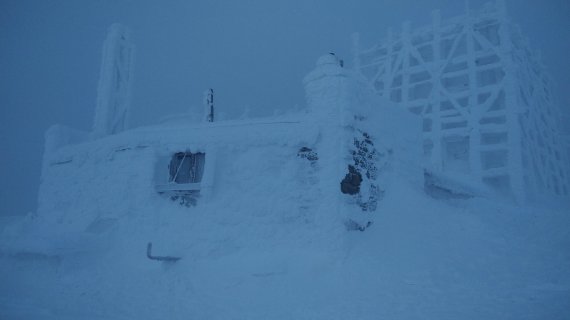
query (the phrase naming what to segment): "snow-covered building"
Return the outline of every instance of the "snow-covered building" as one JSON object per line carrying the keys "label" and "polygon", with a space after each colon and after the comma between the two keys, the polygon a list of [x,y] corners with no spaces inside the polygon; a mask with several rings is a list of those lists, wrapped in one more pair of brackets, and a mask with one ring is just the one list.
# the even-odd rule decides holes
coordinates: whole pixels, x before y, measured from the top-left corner
{"label": "snow-covered building", "polygon": [[431,25],[411,30],[410,23],[404,23],[400,33],[389,31],[386,39],[380,44],[367,49],[360,48],[358,34],[354,39],[354,66],[378,94],[407,109],[423,118],[423,151],[426,165],[435,171],[482,181],[500,191],[511,194],[520,199],[527,199],[547,194],[569,195],[569,160],[563,149],[557,121],[559,114],[551,96],[550,80],[536,55],[531,52],[527,41],[507,16],[503,0],[488,4],[478,12],[467,10],[465,14],[448,20],[442,20],[439,11],[433,11]]}
{"label": "snow-covered building", "polygon": [[336,221],[350,229],[361,229],[374,220],[372,216],[394,176],[414,183],[430,192],[431,185],[455,194],[484,192],[477,184],[482,182],[502,192],[523,199],[548,191],[561,195],[568,194],[567,156],[555,125],[556,110],[552,104],[546,77],[516,29],[507,19],[502,6],[490,5],[481,11],[442,22],[438,13],[434,13],[432,25],[412,32],[407,23],[398,37],[391,34],[383,44],[367,50],[355,49],[355,69],[347,69],[333,53],[319,58],[316,68],[303,79],[308,103],[306,111],[295,115],[253,120],[214,121],[213,90],[209,90],[205,100],[205,121],[200,123],[173,118],[160,124],[129,130],[127,124],[134,46],[130,43],[128,29],[114,24],[105,43],[93,133],[88,134],[54,125],[47,133],[38,214],[54,230],[58,224],[78,224],[75,230],[91,230],[109,221],[154,207],[158,210],[168,210],[173,204],[200,208],[201,212],[224,210],[256,212],[275,210],[282,219],[319,220],[321,225]]}
{"label": "snow-covered building", "polygon": [[[265,119],[193,122],[172,119],[157,125],[99,135],[82,134],[57,126],[47,131],[38,213],[41,229],[52,234],[61,228],[100,233],[118,220],[152,210],[167,211],[177,206],[213,215],[222,210],[236,214],[263,214],[271,212],[271,218],[329,225],[333,228],[363,229],[373,221],[371,213],[375,211],[393,175],[421,186],[423,177],[420,162],[420,122],[417,117],[377,97],[348,70],[342,67],[335,55],[327,54],[319,59],[315,68],[304,80],[308,103],[306,111],[298,114]],[[113,128],[118,116],[123,117],[125,108],[117,109],[113,103],[98,104],[95,128]],[[117,97],[125,86],[111,86],[120,92],[105,92],[104,96]],[[398,133],[398,125],[410,128],[405,134]],[[100,114],[107,114],[107,122],[100,121]]]}
{"label": "snow-covered building", "polygon": [[555,125],[556,110],[552,104],[546,76],[516,29],[506,18],[503,5],[489,5],[481,11],[442,22],[437,11],[433,15],[433,25],[413,31],[405,23],[401,35],[390,34],[384,43],[367,50],[360,50],[355,40],[355,69],[347,69],[333,53],[319,58],[316,68],[304,78],[308,110],[295,115],[253,120],[214,121],[213,90],[209,90],[205,100],[205,121],[200,123],[173,118],[158,125],[127,130],[134,49],[125,26],[113,25],[105,42],[93,132],[88,135],[56,125],[47,132],[38,215],[51,224],[78,224],[77,230],[97,229],[98,224],[156,206],[179,204],[185,207],[199,206],[201,211],[220,210],[263,212],[276,207],[283,219],[327,220],[333,216],[350,228],[362,228],[373,220],[370,213],[375,211],[393,176],[427,186],[434,184],[453,193],[461,193],[480,182],[520,199],[547,192],[568,195],[567,155]]}

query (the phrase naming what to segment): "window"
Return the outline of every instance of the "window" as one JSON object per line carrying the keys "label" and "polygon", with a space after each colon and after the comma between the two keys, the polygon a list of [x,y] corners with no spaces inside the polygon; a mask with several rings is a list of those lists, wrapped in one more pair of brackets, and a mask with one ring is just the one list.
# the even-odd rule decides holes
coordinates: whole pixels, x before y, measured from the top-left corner
{"label": "window", "polygon": [[204,170],[205,154],[203,153],[198,153],[180,152],[173,155],[169,167],[170,174],[169,183],[185,184],[192,183],[197,183],[201,182]]}
{"label": "window", "polygon": [[178,152],[170,156],[158,158],[155,174],[155,190],[160,194],[166,196],[184,206],[193,206],[197,204],[197,200],[200,196],[203,188],[203,184],[208,182],[203,181],[205,162],[205,153]]}
{"label": "window", "polygon": [[155,188],[160,193],[171,193],[198,194],[202,187],[202,180],[204,175],[205,159],[205,153],[179,152],[167,157],[159,158],[155,173]]}

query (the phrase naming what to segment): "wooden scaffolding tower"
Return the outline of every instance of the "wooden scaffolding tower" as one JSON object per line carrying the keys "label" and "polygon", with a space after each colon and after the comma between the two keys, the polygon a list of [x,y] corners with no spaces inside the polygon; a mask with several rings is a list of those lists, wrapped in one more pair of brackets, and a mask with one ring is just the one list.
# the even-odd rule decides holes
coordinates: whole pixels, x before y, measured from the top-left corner
{"label": "wooden scaffolding tower", "polygon": [[528,43],[507,17],[503,1],[498,1],[477,12],[466,10],[465,14],[443,22],[438,11],[432,12],[432,25],[411,31],[409,23],[404,23],[400,34],[394,34],[390,29],[386,40],[381,44],[365,50],[360,50],[358,35],[354,37],[354,68],[366,78],[372,88],[380,95],[423,117],[423,145],[426,165],[432,170],[475,178],[500,191],[524,200],[542,193],[565,195],[569,193],[567,160],[557,128],[557,110],[552,103],[549,79],[538,59],[530,52]]}

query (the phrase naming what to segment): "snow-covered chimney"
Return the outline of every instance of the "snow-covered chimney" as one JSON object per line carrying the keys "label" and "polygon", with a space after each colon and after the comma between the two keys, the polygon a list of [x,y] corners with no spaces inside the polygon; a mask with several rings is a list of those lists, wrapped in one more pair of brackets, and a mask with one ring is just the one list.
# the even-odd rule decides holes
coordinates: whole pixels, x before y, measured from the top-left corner
{"label": "snow-covered chimney", "polygon": [[319,129],[321,138],[319,142],[314,147],[319,156],[320,171],[319,186],[323,193],[323,205],[316,218],[323,223],[334,220],[333,216],[341,219],[344,215],[341,211],[341,200],[340,183],[346,173],[348,148],[352,141],[350,131],[344,124],[345,114],[349,112],[353,85],[353,80],[345,68],[341,67],[339,59],[333,54],[326,54],[317,60],[315,69],[308,74],[303,80],[306,94],[308,112]]}
{"label": "snow-covered chimney", "polygon": [[130,95],[132,78],[134,54],[134,46],[130,40],[130,32],[127,28],[119,24],[113,24],[109,29],[107,37],[104,43],[100,76],[98,87],[98,94],[93,131],[95,138],[118,133],[124,131],[128,125],[128,121],[130,102]]}
{"label": "snow-covered chimney", "polygon": [[350,80],[345,69],[341,65],[340,60],[332,53],[320,57],[317,61],[315,69],[306,76],[303,81],[305,89],[309,112],[313,113],[317,119],[331,123],[331,119],[335,123],[342,118],[343,111],[348,106],[350,99],[349,94]]}

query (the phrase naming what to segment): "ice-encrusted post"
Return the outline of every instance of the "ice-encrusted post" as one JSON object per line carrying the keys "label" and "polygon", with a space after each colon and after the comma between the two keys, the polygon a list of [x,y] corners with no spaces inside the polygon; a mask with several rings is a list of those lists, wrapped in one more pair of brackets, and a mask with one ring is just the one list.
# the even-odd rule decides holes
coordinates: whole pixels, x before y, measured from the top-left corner
{"label": "ice-encrusted post", "polygon": [[[406,21],[402,23],[402,31],[401,38],[403,46],[402,50],[405,56],[409,57],[411,53],[411,21]],[[410,73],[404,73],[402,77],[402,88],[408,88],[410,81]],[[403,59],[402,64],[404,70],[408,70],[410,67],[410,59],[406,58],[407,59]],[[401,93],[401,102],[407,105],[408,101],[408,95]]]}
{"label": "ice-encrusted post", "polygon": [[508,134],[508,167],[511,191],[513,195],[518,202],[525,202],[525,197],[524,172],[522,160],[521,135],[521,130],[519,122],[519,117],[521,113],[521,109],[517,102],[516,74],[512,59],[514,50],[509,29],[509,22],[507,16],[505,1],[498,0],[497,4],[500,22],[499,31],[500,47],[500,56],[504,66],[505,73],[504,84],[507,126]]}
{"label": "ice-encrusted post", "polygon": [[[474,85],[477,83],[477,55],[475,47],[475,36],[476,38],[474,23],[471,13],[469,4],[469,0],[465,0],[465,12],[466,16],[465,21],[466,42],[467,62],[467,74],[469,86],[468,105],[472,107],[477,105],[478,88]],[[482,176],[481,155],[480,144],[481,146],[481,131],[480,120],[482,116],[482,112],[481,108],[471,108],[471,117],[468,118],[468,124],[471,129],[469,132],[469,144],[468,148],[469,152],[469,167],[471,175],[478,177]]]}
{"label": "ice-encrusted post", "polygon": [[204,92],[204,106],[205,110],[204,115],[204,121],[207,122],[214,122],[214,92],[211,88]]}
{"label": "ice-encrusted post", "polygon": [[[387,53],[388,57],[391,57],[393,53],[393,32],[392,28],[388,28],[387,33]],[[386,64],[386,70],[384,74],[384,83],[386,87],[390,87],[392,83],[391,78],[393,72],[391,63]],[[386,92],[385,96],[387,97],[389,96],[389,92],[387,89]]]}
{"label": "ice-encrusted post", "polygon": [[117,24],[113,24],[109,29],[107,37],[104,43],[100,76],[98,87],[98,94],[93,131],[94,137],[100,137],[115,134],[124,131],[128,126],[128,121],[130,105],[131,85],[133,72],[134,46],[130,40],[130,33],[127,27]]}
{"label": "ice-encrusted post", "polygon": [[[430,71],[437,77],[440,78],[443,70],[439,61],[441,61],[441,14],[439,10],[435,10],[431,12],[432,20],[432,31],[434,39],[432,46],[435,64],[434,62]],[[441,119],[439,106],[442,100],[441,93],[441,81],[433,81],[432,104],[435,106],[432,111],[434,114],[432,128],[434,137],[441,137]],[[443,167],[442,150],[442,143],[441,139],[433,139],[432,144],[432,151],[430,157],[430,164],[432,168],[438,171],[442,171]]]}

